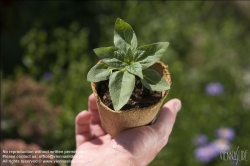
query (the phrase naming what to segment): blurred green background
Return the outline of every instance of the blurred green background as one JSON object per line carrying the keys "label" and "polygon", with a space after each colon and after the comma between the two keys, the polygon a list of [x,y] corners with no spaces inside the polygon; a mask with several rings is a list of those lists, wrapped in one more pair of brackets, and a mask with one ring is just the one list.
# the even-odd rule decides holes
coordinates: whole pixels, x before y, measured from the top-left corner
{"label": "blurred green background", "polygon": [[[155,166],[181,166],[185,165],[200,166],[204,165],[219,166],[235,165],[234,161],[223,161],[218,154],[205,161],[196,156],[196,151],[201,145],[195,140],[199,134],[204,134],[207,140],[205,144],[219,139],[215,132],[222,127],[231,128],[234,132],[233,139],[228,142],[232,150],[250,150],[250,26],[250,3],[246,1],[219,2],[215,1],[63,1],[20,1],[2,0],[1,5],[1,54],[2,58],[1,103],[2,112],[1,117],[1,142],[10,139],[20,139],[29,144],[33,143],[46,150],[75,150],[74,119],[79,112],[87,108],[87,98],[92,93],[89,82],[85,79],[87,72],[98,60],[93,51],[94,48],[113,45],[113,28],[116,18],[120,17],[131,25],[137,35],[139,46],[161,41],[168,41],[170,45],[162,61],[168,64],[173,83],[167,100],[178,97],[182,102],[182,109],[178,116],[167,146],[161,151],[150,165]],[[236,164],[244,166],[249,165],[250,156],[248,152],[246,161],[242,161]],[[209,152],[205,152],[205,156],[209,156]]]}

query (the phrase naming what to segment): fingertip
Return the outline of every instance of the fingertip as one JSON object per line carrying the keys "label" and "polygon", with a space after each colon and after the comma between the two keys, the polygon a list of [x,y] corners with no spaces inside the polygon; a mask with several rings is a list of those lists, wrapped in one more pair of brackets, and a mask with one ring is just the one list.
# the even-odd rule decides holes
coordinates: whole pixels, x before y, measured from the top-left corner
{"label": "fingertip", "polygon": [[162,109],[159,116],[158,117],[156,121],[152,126],[154,126],[162,135],[169,136],[171,132],[176,119],[177,114],[178,112],[181,108],[181,101],[178,99],[172,99],[163,105]]}
{"label": "fingertip", "polygon": [[182,104],[181,106],[181,101],[179,99],[175,98],[176,99],[173,99],[169,101],[163,105],[163,109],[166,108],[170,108],[170,110],[172,110],[176,112],[176,113],[180,111]]}
{"label": "fingertip", "polygon": [[81,111],[76,117],[75,120],[75,124],[76,124],[80,125],[89,123],[89,121],[91,117],[91,113],[89,111],[83,110],[85,111]]}
{"label": "fingertip", "polygon": [[171,124],[172,126],[175,122],[175,120],[178,112],[180,111],[181,107],[181,101],[178,99],[171,99],[171,100],[164,104],[162,108],[161,115],[162,119],[163,117],[164,119],[163,121],[169,125]]}
{"label": "fingertip", "polygon": [[88,103],[90,111],[94,111],[97,110],[96,98],[95,97],[93,93],[89,96],[89,100]]}
{"label": "fingertip", "polygon": [[95,97],[93,93],[91,95],[90,93],[89,100],[95,100]]}

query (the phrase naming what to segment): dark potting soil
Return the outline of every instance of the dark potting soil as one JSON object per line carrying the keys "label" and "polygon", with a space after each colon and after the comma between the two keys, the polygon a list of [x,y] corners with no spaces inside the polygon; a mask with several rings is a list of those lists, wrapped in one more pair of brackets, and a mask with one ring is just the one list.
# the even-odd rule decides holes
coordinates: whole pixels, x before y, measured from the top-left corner
{"label": "dark potting soil", "polygon": [[[162,92],[154,91],[149,90],[143,86],[138,76],[137,78],[136,76],[135,87],[129,100],[126,105],[123,106],[121,110],[128,110],[134,108],[142,108],[150,106],[156,103],[160,100],[162,96]],[[100,97],[103,103],[111,109],[113,109],[113,107],[108,86],[109,82],[107,79],[106,81],[102,81],[99,83],[98,90],[98,94]]]}

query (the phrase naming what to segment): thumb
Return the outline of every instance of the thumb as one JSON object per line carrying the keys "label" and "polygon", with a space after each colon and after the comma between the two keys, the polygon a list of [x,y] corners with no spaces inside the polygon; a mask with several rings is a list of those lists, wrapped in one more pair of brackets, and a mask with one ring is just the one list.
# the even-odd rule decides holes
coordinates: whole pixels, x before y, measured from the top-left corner
{"label": "thumb", "polygon": [[151,125],[139,127],[132,129],[127,130],[122,133],[114,139],[114,144],[112,145],[113,149],[119,149],[118,151],[123,152],[121,151],[127,150],[136,160],[139,164],[136,165],[146,165],[154,159],[157,154],[166,144],[169,136],[172,130],[176,117],[177,113],[181,107],[181,101],[178,99],[173,99],[163,105],[161,112],[156,121]]}
{"label": "thumb", "polygon": [[178,112],[181,108],[181,101],[178,99],[173,99],[164,104],[163,106],[159,116],[158,117],[154,124],[151,125],[151,127],[155,129],[160,137],[163,138],[168,138],[172,130]]}

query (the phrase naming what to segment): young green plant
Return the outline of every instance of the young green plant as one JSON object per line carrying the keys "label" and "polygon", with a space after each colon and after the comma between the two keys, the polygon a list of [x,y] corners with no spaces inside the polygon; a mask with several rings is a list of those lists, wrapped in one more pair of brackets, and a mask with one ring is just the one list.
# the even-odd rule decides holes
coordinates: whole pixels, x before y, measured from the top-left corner
{"label": "young green plant", "polygon": [[148,89],[154,91],[164,91],[170,89],[170,86],[167,81],[154,70],[148,68],[157,62],[162,57],[166,50],[169,44],[168,42],[160,42],[138,47],[137,46],[137,38],[135,33],[130,25],[121,19],[117,17],[114,28],[114,46],[97,48],[93,50],[100,60],[102,61],[91,68],[87,75],[87,80],[91,82],[98,82],[106,80],[109,80],[109,90],[114,109],[115,111],[119,111],[128,101],[134,89],[135,85],[135,76],[139,77],[142,84]]}

